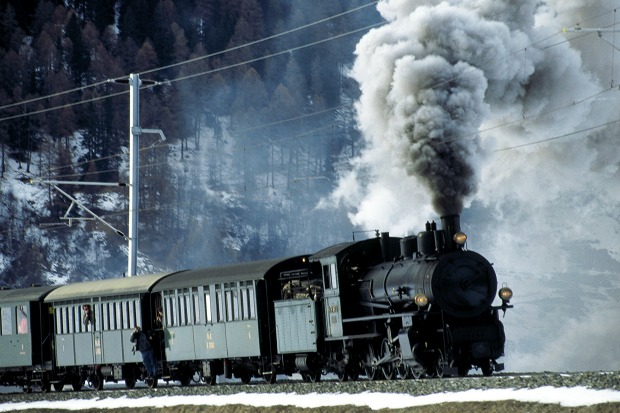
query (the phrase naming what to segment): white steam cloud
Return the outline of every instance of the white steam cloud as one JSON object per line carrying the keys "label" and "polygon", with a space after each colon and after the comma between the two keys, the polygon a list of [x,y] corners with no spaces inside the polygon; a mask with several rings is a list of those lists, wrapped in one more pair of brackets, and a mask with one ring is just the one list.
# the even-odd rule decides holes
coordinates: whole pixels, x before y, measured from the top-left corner
{"label": "white steam cloud", "polygon": [[[400,235],[417,231],[434,214],[462,213],[469,218],[461,223],[470,234],[469,248],[478,250],[495,262],[500,282],[506,282],[516,291],[515,309],[505,316],[508,343],[506,365],[522,370],[620,368],[620,362],[612,357],[617,336],[606,328],[610,318],[620,319],[620,211],[620,145],[619,98],[620,69],[614,60],[613,47],[595,35],[563,34],[562,28],[581,23],[582,27],[617,27],[614,1],[527,0],[523,1],[478,0],[427,1],[383,0],[376,6],[388,24],[369,32],[358,44],[352,76],[360,83],[361,95],[357,108],[359,127],[365,139],[364,149],[327,202],[348,208],[353,225],[392,231]],[[577,362],[574,354],[589,347],[586,338],[563,329],[587,325],[601,343],[596,364],[586,355]],[[540,339],[553,336],[572,340],[564,352],[556,352],[562,343]],[[592,307],[604,308],[605,322],[590,311]],[[555,354],[547,365],[536,354]],[[607,38],[614,43],[613,32]]]}

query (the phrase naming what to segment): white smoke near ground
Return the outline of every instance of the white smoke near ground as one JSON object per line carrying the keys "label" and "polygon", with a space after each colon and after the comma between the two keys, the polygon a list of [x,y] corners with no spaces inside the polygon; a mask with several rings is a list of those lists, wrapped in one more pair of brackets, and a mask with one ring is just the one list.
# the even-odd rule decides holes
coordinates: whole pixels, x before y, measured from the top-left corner
{"label": "white smoke near ground", "polygon": [[[496,262],[500,282],[508,282],[516,293],[516,309],[506,316],[507,337],[519,335],[513,355],[507,350],[507,366],[512,360],[519,370],[598,368],[605,365],[620,369],[620,362],[612,357],[615,351],[598,351],[599,363],[577,362],[573,353],[588,348],[587,340],[562,328],[586,326],[595,331],[603,349],[616,339],[603,327],[590,326],[599,319],[589,316],[591,307],[604,307],[606,316],[620,316],[620,282],[617,275],[620,271],[620,213],[618,207],[620,189],[619,100],[613,46],[599,38],[596,33],[563,33],[563,27],[617,27],[613,1],[499,1],[495,0],[431,1],[383,0],[376,6],[388,24],[369,32],[358,45],[352,75],[360,84],[361,94],[357,107],[359,127],[365,139],[365,147],[326,204],[347,206],[352,223],[361,227],[387,229],[401,236],[421,229],[422,223],[437,214],[462,213],[471,219],[463,225],[472,232],[469,248],[476,249]],[[539,339],[557,335],[572,340],[566,352],[555,353],[562,344]],[[553,354],[547,366],[536,354]],[[612,32],[606,36],[611,43],[615,42]],[[544,290],[545,284],[561,288]]]}

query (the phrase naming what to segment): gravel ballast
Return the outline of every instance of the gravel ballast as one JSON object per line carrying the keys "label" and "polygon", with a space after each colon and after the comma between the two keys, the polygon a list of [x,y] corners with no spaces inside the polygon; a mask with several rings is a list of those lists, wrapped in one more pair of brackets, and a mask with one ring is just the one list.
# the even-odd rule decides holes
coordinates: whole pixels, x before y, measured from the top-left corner
{"label": "gravel ballast", "polygon": [[[584,387],[601,390],[606,389],[620,391],[620,372],[586,372],[564,374],[556,373],[508,374],[490,377],[474,376],[459,378],[427,379],[415,380],[372,381],[364,380],[345,382],[327,380],[317,383],[306,383],[294,381],[286,381],[284,376],[273,386],[257,380],[248,385],[236,384],[219,384],[215,386],[193,385],[182,387],[177,383],[161,384],[157,389],[137,388],[132,390],[114,389],[97,392],[88,389],[77,392],[71,391],[25,394],[17,393],[0,395],[0,404],[11,403],[84,399],[102,399],[205,395],[229,395],[239,393],[252,393],[337,394],[345,393],[354,394],[370,392],[377,393],[400,393],[418,396],[449,392],[459,392],[474,389],[530,389],[548,386],[557,387]],[[503,402],[465,403],[448,403],[422,408],[405,409],[409,412],[432,412],[469,411],[467,407],[484,408],[489,411],[516,412],[526,411],[539,412],[620,412],[620,403],[611,403],[580,407],[564,408],[557,405],[546,405],[534,403],[520,403],[512,401]],[[165,413],[169,411],[224,413],[230,411],[262,412],[267,411],[372,411],[368,408],[349,406],[339,406],[339,408],[301,409],[288,407],[282,410],[273,407],[263,408],[244,406],[177,406],[173,408],[115,409],[104,411],[108,413],[120,413],[124,412],[141,413],[152,412]],[[393,409],[389,411],[397,412],[406,410]],[[64,410],[52,410],[57,413]],[[456,410],[451,410],[453,405]]]}

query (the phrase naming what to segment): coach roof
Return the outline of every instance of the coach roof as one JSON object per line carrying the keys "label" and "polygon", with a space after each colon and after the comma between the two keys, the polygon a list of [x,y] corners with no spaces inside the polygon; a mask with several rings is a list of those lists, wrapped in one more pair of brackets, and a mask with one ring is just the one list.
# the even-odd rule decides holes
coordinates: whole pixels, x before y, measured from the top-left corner
{"label": "coach roof", "polygon": [[46,297],[45,301],[50,302],[97,297],[143,293],[149,292],[158,282],[175,273],[173,272],[148,275],[140,275],[129,277],[91,281],[69,284],[60,287],[53,291]]}
{"label": "coach roof", "polygon": [[18,302],[33,301],[39,301],[51,291],[55,289],[59,288],[59,286],[34,286],[36,287],[18,288],[14,289],[0,290],[0,303]]}
{"label": "coach roof", "polygon": [[266,278],[269,273],[273,271],[277,273],[302,265],[307,255],[288,258],[270,259],[208,268],[189,270],[176,273],[164,279],[155,286],[152,291],[157,291],[172,290],[180,288],[226,282],[247,281]]}

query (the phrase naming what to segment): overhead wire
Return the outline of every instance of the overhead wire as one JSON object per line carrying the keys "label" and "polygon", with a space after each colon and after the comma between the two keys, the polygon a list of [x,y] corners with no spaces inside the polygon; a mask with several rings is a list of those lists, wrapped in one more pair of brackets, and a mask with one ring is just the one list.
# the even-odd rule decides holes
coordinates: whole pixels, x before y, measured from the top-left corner
{"label": "overhead wire", "polygon": [[[303,30],[369,7],[372,3],[369,3],[292,29],[291,29],[263,38],[219,51],[168,65],[155,68],[136,73],[139,75],[147,74],[189,64],[206,59],[258,44],[284,36],[298,31]],[[0,106],[0,110],[4,110],[12,107],[21,106],[43,100],[47,100],[56,97],[75,92],[81,91],[106,84],[113,83],[119,80],[128,78],[126,75],[112,79],[108,79],[91,84],[78,87],[44,96]],[[0,118],[0,122],[48,112],[113,97],[130,93],[126,90],[120,92],[62,105],[7,117]],[[156,84],[170,83],[184,79],[169,79]],[[242,62],[237,65],[249,64],[256,60],[252,60],[244,63]],[[140,89],[153,87],[153,85],[145,85]],[[294,50],[287,50],[279,54],[283,54]],[[197,76],[210,73],[208,72],[197,74]],[[343,35],[344,36],[356,32],[354,31]],[[338,38],[343,36],[337,36],[333,38]],[[331,39],[326,39],[323,41],[328,41]],[[269,56],[264,59],[274,56]]]}
{"label": "overhead wire", "polygon": [[[385,24],[385,21],[374,24],[299,46],[241,62],[233,64],[167,80],[163,83],[172,83],[245,65],[323,43],[366,30]],[[362,6],[289,30],[261,39],[206,55],[165,66],[160,67],[141,72],[142,75],[194,62],[219,55],[253,45],[304,29],[353,12],[366,8],[369,4]],[[127,94],[128,90],[86,100],[8,117],[0,119],[2,121],[38,114],[113,97]],[[507,122],[484,130],[480,130],[476,134],[518,123],[573,106],[607,91],[607,89],[590,97],[556,109]],[[338,109],[350,105],[342,105],[335,108],[331,108],[321,112],[306,114],[300,116],[240,130],[237,132],[244,132],[271,126]],[[47,99],[62,94],[75,92],[90,87],[95,87],[112,81],[107,80],[82,87],[75,88],[64,92],[0,107],[0,109],[33,102],[38,100]],[[529,47],[545,41],[561,33],[559,32],[533,42]],[[543,47],[548,48],[591,34],[590,33],[550,45]],[[432,86],[434,88],[458,78],[442,82]],[[99,160],[94,159],[84,162],[91,162]],[[152,84],[141,88],[153,87]],[[513,149],[510,147],[501,150]],[[467,138],[467,136],[458,138]]]}

